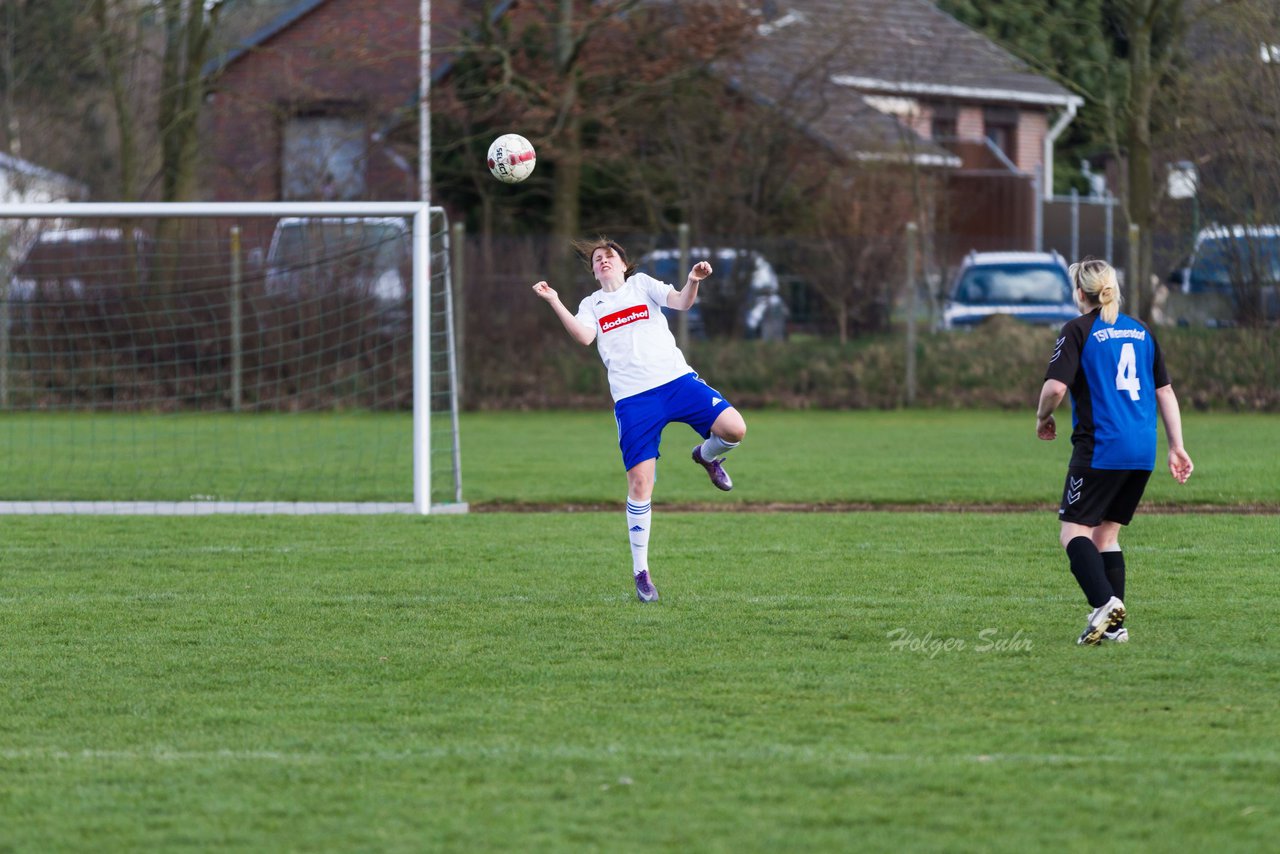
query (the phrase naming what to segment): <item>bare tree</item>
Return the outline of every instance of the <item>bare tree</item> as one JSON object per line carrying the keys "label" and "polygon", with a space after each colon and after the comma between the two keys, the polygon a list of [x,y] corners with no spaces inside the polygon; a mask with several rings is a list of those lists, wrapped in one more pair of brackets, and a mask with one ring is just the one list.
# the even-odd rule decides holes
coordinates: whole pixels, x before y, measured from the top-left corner
{"label": "bare tree", "polygon": [[1265,0],[1247,0],[1229,10],[1205,17],[1189,35],[1194,72],[1178,116],[1181,151],[1197,168],[1196,220],[1201,224],[1256,226],[1216,242],[1215,260],[1200,259],[1221,267],[1215,274],[1228,276],[1233,290],[1237,322],[1252,326],[1274,318],[1276,307],[1268,307],[1280,282],[1280,241],[1273,229],[1280,224],[1280,9]]}
{"label": "bare tree", "polygon": [[[81,0],[6,0],[0,4],[0,150],[32,160],[96,186],[101,183],[97,170],[109,157],[100,144],[100,77],[91,55],[97,32],[87,19]],[[77,143],[83,136],[99,143],[93,148]]]}
{"label": "bare tree", "polygon": [[121,199],[136,200],[141,190],[143,153],[138,117],[140,106],[136,93],[145,87],[140,84],[144,73],[137,63],[147,54],[139,49],[145,36],[134,10],[121,8],[110,0],[92,0],[89,10],[98,33],[95,46],[95,55],[101,67],[111,105],[117,135],[116,146],[118,153],[118,179]]}
{"label": "bare tree", "polygon": [[[628,166],[636,174],[630,185],[642,188],[651,229],[670,233],[677,221],[689,223],[699,242],[718,241],[737,248],[758,249],[802,278],[827,307],[842,342],[856,330],[882,329],[887,317],[885,270],[891,265],[897,226],[911,217],[911,170],[848,158],[851,150],[839,150],[819,129],[830,122],[844,128],[844,111],[859,97],[848,89],[831,88],[828,57],[811,57],[795,76],[771,89],[743,91],[733,81],[758,78],[764,71],[751,65],[722,67],[724,77],[708,76],[664,100],[660,111],[665,121],[642,130],[646,136],[645,155]],[[739,337],[751,283],[747,277],[735,277],[703,291],[708,330]],[[636,150],[640,143],[632,138],[617,145],[620,150]],[[624,125],[616,133],[639,135],[642,131]],[[866,142],[849,136],[850,146]]]}
{"label": "bare tree", "polygon": [[481,27],[478,40],[461,48],[462,56],[481,72],[488,90],[466,105],[475,120],[487,115],[496,126],[527,127],[551,176],[552,226],[562,243],[579,233],[587,148],[594,164],[622,160],[626,152],[592,145],[616,127],[636,118],[629,112],[656,91],[668,91],[726,51],[739,48],[753,18],[735,4],[723,5],[711,0],[669,6],[636,0],[530,0],[513,9],[498,25]]}
{"label": "bare tree", "polygon": [[1177,117],[1195,77],[1194,58],[1188,50],[1188,33],[1201,21],[1222,14],[1235,14],[1243,5],[1243,0],[1113,0],[1108,20],[1114,36],[1105,76],[1105,90],[1085,93],[1106,103],[1110,146],[1123,164],[1124,208],[1129,222],[1139,227],[1140,242],[1129,258],[1130,287],[1137,298],[1141,318],[1152,319],[1153,239],[1161,205],[1166,199],[1163,179],[1170,163],[1184,147],[1180,139],[1185,133]]}
{"label": "bare tree", "polygon": [[[1153,241],[1167,197],[1164,182],[1170,161],[1189,157],[1185,147],[1188,91],[1200,83],[1200,69],[1207,56],[1196,56],[1187,40],[1199,22],[1222,15],[1235,16],[1251,5],[1274,8],[1274,0],[1106,0],[1102,2],[1064,3],[1030,0],[1020,5],[993,0],[946,0],[945,4],[972,21],[977,17],[994,26],[1006,47],[1041,71],[1070,87],[1087,99],[1080,132],[1093,135],[1093,143],[1109,150],[1120,166],[1121,198],[1128,222],[1138,226],[1141,239],[1127,265],[1141,316],[1150,321],[1152,304]],[[1063,49],[1054,56],[1045,56],[1046,20],[1058,20],[1052,39],[1062,38]],[[1229,104],[1239,102],[1239,92],[1222,91]]]}
{"label": "bare tree", "polygon": [[[647,200],[658,221],[666,211],[675,211],[700,234],[733,234],[738,246],[772,242],[773,259],[800,276],[825,305],[842,342],[858,331],[885,329],[898,283],[903,224],[913,219],[926,227],[932,223],[933,181],[919,163],[926,144],[907,123],[874,110],[857,91],[833,81],[835,76],[857,66],[869,33],[885,22],[868,18],[865,8],[855,14],[835,3],[810,10],[810,22],[792,27],[780,19],[760,20],[755,38],[741,56],[722,59],[707,84],[668,101],[659,111],[664,117],[646,153],[650,179],[638,184],[655,189]],[[766,235],[787,235],[786,241],[765,240]],[[729,295],[740,302],[749,295],[738,291]]]}
{"label": "bare tree", "polygon": [[194,198],[197,188],[196,159],[198,148],[197,124],[205,86],[202,70],[225,0],[160,0],[164,36],[159,94],[158,126],[161,154],[161,198],[167,202]]}
{"label": "bare tree", "polygon": [[[191,199],[195,194],[196,119],[205,89],[200,73],[224,0],[88,0],[84,2],[12,0],[0,12],[6,25],[0,28],[0,85],[4,86],[0,104],[7,147],[12,151],[29,135],[34,147],[46,152],[45,162],[57,169],[59,157],[69,161],[72,174],[89,181],[101,193],[128,200],[150,196],[164,200]],[[103,113],[114,130],[106,139],[86,122]],[[18,133],[24,118],[28,118],[28,133]],[[100,163],[110,174],[95,172]]]}
{"label": "bare tree", "polygon": [[815,291],[822,296],[832,315],[840,343],[846,343],[857,332],[881,331],[887,328],[898,284],[902,280],[904,239],[900,225],[912,218],[913,204],[911,175],[898,168],[860,168],[833,183],[812,201],[815,207],[814,241],[799,263]]}

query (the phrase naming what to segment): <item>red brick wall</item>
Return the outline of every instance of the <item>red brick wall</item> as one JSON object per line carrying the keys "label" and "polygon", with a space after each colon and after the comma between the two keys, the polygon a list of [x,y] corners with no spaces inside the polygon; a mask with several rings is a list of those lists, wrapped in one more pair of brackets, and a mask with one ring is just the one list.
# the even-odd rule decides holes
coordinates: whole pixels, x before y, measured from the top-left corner
{"label": "red brick wall", "polygon": [[[1043,158],[1043,140],[1048,130],[1048,118],[1046,112],[1024,109],[1019,111],[1016,133],[1013,142],[1013,153],[1010,158],[1021,172],[1036,173],[1040,169]],[[968,139],[983,139],[985,128],[982,108],[977,106],[962,106],[957,113],[957,136]]]}
{"label": "red brick wall", "polygon": [[[267,201],[281,199],[281,134],[284,121],[302,111],[324,109],[363,119],[371,132],[390,120],[395,111],[409,107],[416,97],[419,75],[419,0],[328,0],[271,38],[251,49],[226,68],[205,108],[205,198],[222,201]],[[376,140],[368,139],[367,196],[370,200],[403,200],[417,197],[416,164],[410,164],[413,175],[396,166]]]}
{"label": "red brick wall", "polygon": [[1040,112],[1035,112],[1028,110],[1022,110],[1019,115],[1017,131],[1015,163],[1021,171],[1029,173],[1039,173],[1043,160],[1043,142],[1048,130],[1047,114]]}
{"label": "red brick wall", "polygon": [[963,139],[982,139],[984,132],[983,112],[981,106],[961,106],[957,112],[957,136]]}

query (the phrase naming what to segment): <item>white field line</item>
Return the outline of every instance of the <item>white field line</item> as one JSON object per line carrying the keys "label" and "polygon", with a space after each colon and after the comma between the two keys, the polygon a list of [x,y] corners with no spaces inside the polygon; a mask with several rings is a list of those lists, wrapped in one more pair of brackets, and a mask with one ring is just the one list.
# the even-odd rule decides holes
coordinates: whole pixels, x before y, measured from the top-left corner
{"label": "white field line", "polygon": [[[553,603],[569,600],[603,604],[632,603],[636,596],[629,591],[596,595],[591,597],[558,593],[484,595],[466,592],[358,594],[305,592],[273,597],[297,602],[362,604],[485,605]],[[75,591],[32,594],[0,594],[0,604],[15,605],[26,602],[78,604],[89,603],[241,603],[250,598],[260,602],[261,587],[249,586],[239,590],[197,591],[104,592],[98,593]],[[872,597],[854,594],[786,594],[750,595],[726,591],[713,594],[684,593],[680,601],[691,605],[739,603],[755,606],[778,607],[802,605],[880,606],[901,607],[901,597]],[[1077,602],[1077,597],[1069,592],[1042,596],[1006,596],[1002,601],[1019,602],[1031,605],[1054,605]],[[933,602],[981,603],[989,601],[989,597],[980,593],[954,593],[931,598]],[[1226,597],[1216,600],[1223,604],[1257,604],[1255,599]]]}
{"label": "white field line", "polygon": [[[153,516],[262,515],[361,515],[412,514],[416,512],[412,503],[394,502],[245,502],[223,501],[157,501],[153,502],[107,501],[0,501],[0,515],[64,515]],[[462,512],[445,506],[433,505],[433,512]]]}
{"label": "white field line", "polygon": [[[210,545],[202,546],[78,546],[62,544],[33,546],[12,544],[0,545],[0,554],[29,555],[98,555],[127,554],[140,556],[293,554],[380,553],[384,550],[377,546],[336,545],[330,546],[311,543],[300,543],[292,545],[270,546]],[[895,544],[862,542],[838,544],[839,549],[845,552],[853,549],[888,554],[919,553],[908,543]],[[1159,555],[1195,554],[1203,550],[1200,546],[1132,545],[1124,548],[1131,553],[1143,552]],[[1280,545],[1259,542],[1255,543],[1238,543],[1232,546],[1232,556],[1253,557],[1280,553]],[[947,556],[967,554],[975,550],[969,547],[933,549],[927,553],[931,556]],[[778,555],[804,555],[805,549],[780,550]]]}
{"label": "white field line", "polygon": [[[250,763],[277,764],[370,763],[388,764],[442,761],[452,759],[506,761],[605,761],[618,759],[645,760],[745,761],[858,766],[883,764],[932,766],[980,764],[1066,765],[1121,764],[1131,761],[1129,757],[1117,755],[1038,753],[944,754],[878,753],[840,750],[827,747],[777,745],[717,750],[708,750],[611,744],[599,746],[560,745],[549,747],[510,745],[466,745],[460,744],[399,751],[353,752],[305,752],[266,750],[181,750],[164,747],[145,749],[94,749],[20,748],[0,749],[0,762],[148,763],[169,764]],[[1248,754],[1184,755],[1166,757],[1162,765],[1280,764],[1280,755],[1273,753]]]}

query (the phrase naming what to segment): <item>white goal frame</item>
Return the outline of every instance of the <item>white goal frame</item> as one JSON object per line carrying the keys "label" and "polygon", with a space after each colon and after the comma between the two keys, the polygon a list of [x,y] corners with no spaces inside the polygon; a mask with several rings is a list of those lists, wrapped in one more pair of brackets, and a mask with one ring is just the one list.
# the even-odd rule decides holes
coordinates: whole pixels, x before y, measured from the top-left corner
{"label": "white goal frame", "polygon": [[451,286],[444,287],[446,336],[448,341],[449,401],[453,440],[454,502],[432,504],[431,497],[431,287],[430,214],[444,214],[443,208],[422,202],[226,202],[120,203],[0,203],[0,220],[31,219],[181,217],[412,217],[413,503],[385,502],[77,501],[0,501],[0,515],[70,513],[112,515],[310,514],[466,513],[469,507],[462,499],[460,467],[458,377],[455,324]]}

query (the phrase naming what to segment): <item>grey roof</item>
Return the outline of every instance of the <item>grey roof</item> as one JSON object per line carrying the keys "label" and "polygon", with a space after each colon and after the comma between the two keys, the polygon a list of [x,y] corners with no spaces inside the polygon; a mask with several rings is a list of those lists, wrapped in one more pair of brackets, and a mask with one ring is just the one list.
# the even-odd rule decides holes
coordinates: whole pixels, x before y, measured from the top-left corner
{"label": "grey roof", "polygon": [[73,181],[69,177],[26,160],[0,152],[0,169],[17,174],[49,180]]}
{"label": "grey roof", "polygon": [[231,50],[207,62],[202,69],[202,76],[208,77],[222,70],[256,47],[261,45],[324,3],[329,0],[301,0],[286,9],[278,16],[270,21]]}
{"label": "grey roof", "polygon": [[736,89],[774,108],[834,152],[855,160],[911,160],[921,165],[960,166],[961,161],[952,150],[916,134],[909,126],[871,106],[864,96],[886,96],[992,105],[1009,104],[1050,109],[1081,103],[1081,99],[1053,81],[1027,69],[1025,65],[984,36],[962,25],[926,0],[777,0],[765,4],[758,35],[741,60],[716,66]]}
{"label": "grey roof", "polygon": [[[261,28],[244,39],[232,49],[209,61],[202,68],[202,76],[208,78],[217,74],[236,61],[290,27],[303,17],[330,0],[298,0]],[[452,67],[454,60],[451,55],[433,62],[432,79],[437,80],[443,78]],[[494,4],[490,12],[490,20],[498,20],[508,9],[515,0],[501,0]],[[469,14],[483,8],[479,0],[459,0],[451,6],[461,7]],[[433,33],[440,29],[435,19],[439,13],[438,6],[433,16]],[[413,102],[417,102],[417,95],[415,91]],[[433,45],[439,40],[433,37]]]}
{"label": "grey roof", "polygon": [[926,0],[781,0],[770,4],[777,13],[764,27],[764,41],[789,41],[787,52],[796,57],[826,57],[833,80],[865,92],[1027,104],[1051,107],[1083,103],[1081,99],[1056,82],[1037,73],[982,34],[968,28]]}
{"label": "grey roof", "polygon": [[737,91],[771,108],[836,155],[850,160],[895,162],[910,160],[922,165],[959,166],[961,161],[945,148],[919,136],[896,119],[874,108],[856,91],[849,87],[833,84],[821,69],[779,73],[781,69],[792,68],[774,48],[754,50],[740,63],[718,65],[717,69]]}
{"label": "grey roof", "polygon": [[71,195],[85,195],[89,192],[87,185],[67,175],[60,173],[19,157],[0,152],[0,171],[30,179],[42,181],[48,184],[60,185]]}

